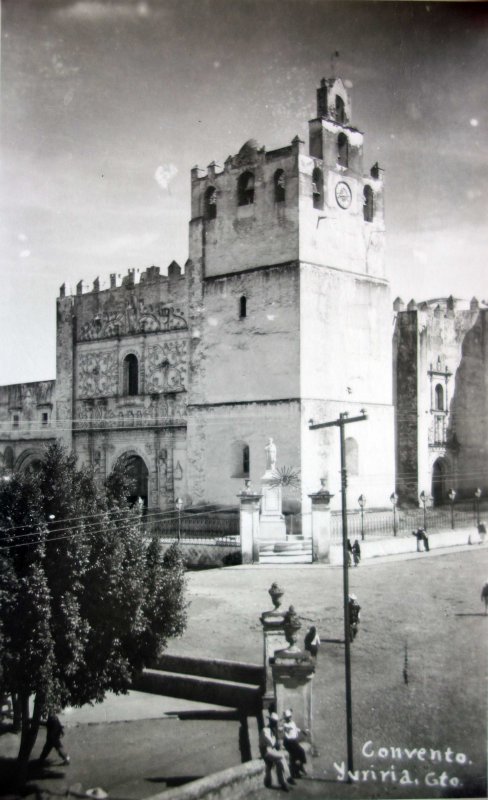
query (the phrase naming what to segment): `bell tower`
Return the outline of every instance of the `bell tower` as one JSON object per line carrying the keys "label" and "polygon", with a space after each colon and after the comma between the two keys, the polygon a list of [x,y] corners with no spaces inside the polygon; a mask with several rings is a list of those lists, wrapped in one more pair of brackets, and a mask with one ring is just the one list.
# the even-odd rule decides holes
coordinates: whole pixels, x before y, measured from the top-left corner
{"label": "bell tower", "polygon": [[310,187],[307,192],[307,178],[303,176],[303,190],[300,207],[300,257],[323,265],[385,278],[384,257],[384,223],[382,171],[378,164],[373,165],[368,174],[364,175],[363,158],[363,133],[351,125],[351,100],[344,82],[336,77],[328,79],[323,78],[317,91],[317,116],[309,121],[309,143],[308,180]]}

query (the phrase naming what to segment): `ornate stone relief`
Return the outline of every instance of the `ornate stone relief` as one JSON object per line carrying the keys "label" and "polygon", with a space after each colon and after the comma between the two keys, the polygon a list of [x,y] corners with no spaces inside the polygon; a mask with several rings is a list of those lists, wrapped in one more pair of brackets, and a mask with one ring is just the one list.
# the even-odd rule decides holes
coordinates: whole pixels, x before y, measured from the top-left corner
{"label": "ornate stone relief", "polygon": [[83,325],[78,337],[78,341],[87,341],[125,335],[159,331],[182,330],[187,329],[187,322],[181,309],[160,302],[152,304],[145,304],[143,298],[138,301],[132,295],[125,305],[121,302],[108,302],[103,309],[90,320]]}
{"label": "ornate stone relief", "polygon": [[80,353],[78,359],[78,396],[81,398],[91,398],[99,396],[107,396],[116,394],[117,390],[118,374],[118,366],[115,352],[109,351],[98,351],[94,352]]}
{"label": "ornate stone relief", "polygon": [[148,348],[146,362],[145,388],[147,393],[168,393],[185,391],[185,387],[187,372],[187,356],[188,346],[186,340],[174,340]]}

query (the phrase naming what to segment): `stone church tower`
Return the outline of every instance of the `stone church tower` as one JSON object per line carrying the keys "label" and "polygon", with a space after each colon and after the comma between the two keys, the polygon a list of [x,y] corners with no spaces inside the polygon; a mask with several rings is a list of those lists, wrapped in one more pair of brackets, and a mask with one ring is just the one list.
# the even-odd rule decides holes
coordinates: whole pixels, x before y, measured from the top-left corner
{"label": "stone church tower", "polygon": [[351,427],[347,434],[350,503],[355,506],[358,493],[367,494],[368,506],[384,506],[395,486],[392,394],[391,303],[384,263],[383,180],[377,164],[365,175],[363,171],[363,134],[351,125],[350,98],[341,79],[322,80],[317,93],[317,116],[309,122],[308,146],[296,136],[290,145],[268,152],[251,139],[221,167],[212,162],[205,173],[197,168],[192,170],[192,217],[190,225],[190,258],[187,268],[191,341],[187,439],[188,489],[194,500],[233,503],[245,476],[257,487],[265,465],[263,448],[269,435],[278,447],[278,465],[301,469],[301,499],[304,512],[309,509],[308,494],[319,489],[319,478],[325,476],[339,503],[339,449],[336,429],[309,431],[309,422],[335,419],[340,412],[368,411],[368,421]]}

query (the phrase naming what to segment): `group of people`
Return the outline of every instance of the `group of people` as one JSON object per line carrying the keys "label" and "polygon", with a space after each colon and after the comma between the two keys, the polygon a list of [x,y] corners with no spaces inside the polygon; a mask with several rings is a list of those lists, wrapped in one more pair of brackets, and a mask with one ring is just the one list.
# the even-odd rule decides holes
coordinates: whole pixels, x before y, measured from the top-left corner
{"label": "group of people", "polygon": [[348,562],[348,566],[351,566],[353,561],[356,568],[359,564],[361,559],[361,551],[360,544],[357,538],[352,545],[349,539],[347,541]]}
{"label": "group of people", "polygon": [[279,715],[274,710],[270,709],[267,725],[261,730],[259,742],[261,756],[265,763],[265,786],[272,787],[272,772],[275,768],[279,784],[284,791],[289,791],[290,787],[296,784],[296,780],[306,774],[307,755],[301,741],[309,735],[309,731],[301,731],[294,720],[291,708],[285,710],[281,723]]}

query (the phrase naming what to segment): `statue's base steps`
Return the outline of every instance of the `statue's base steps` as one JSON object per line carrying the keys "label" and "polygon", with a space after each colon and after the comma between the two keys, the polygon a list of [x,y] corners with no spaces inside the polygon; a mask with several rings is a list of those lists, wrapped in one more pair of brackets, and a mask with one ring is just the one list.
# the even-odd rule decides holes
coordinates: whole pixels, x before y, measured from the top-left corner
{"label": "statue's base steps", "polygon": [[288,536],[286,540],[280,541],[270,541],[262,540],[259,544],[259,564],[277,564],[312,563],[312,539],[304,539],[302,536]]}

